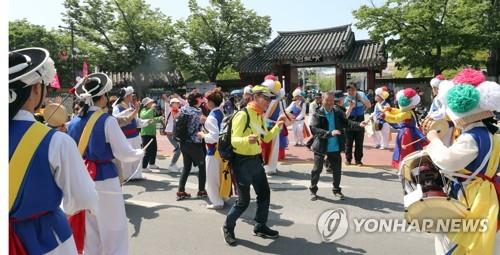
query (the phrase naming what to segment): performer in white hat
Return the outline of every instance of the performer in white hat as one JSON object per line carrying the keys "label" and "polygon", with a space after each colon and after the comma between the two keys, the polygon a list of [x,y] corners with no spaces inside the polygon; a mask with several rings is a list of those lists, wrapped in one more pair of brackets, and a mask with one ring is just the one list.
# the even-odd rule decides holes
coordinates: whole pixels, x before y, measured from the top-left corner
{"label": "performer in white hat", "polygon": [[296,88],[292,94],[294,101],[287,107],[286,111],[290,113],[294,118],[294,120],[292,128],[294,135],[295,142],[295,146],[301,146],[305,145],[304,142],[305,137],[304,133],[304,129],[306,129],[304,121],[306,114],[306,106],[302,91],[300,88]]}
{"label": "performer in white hat", "polygon": [[[470,69],[465,69],[452,80],[440,85],[438,98],[445,106],[447,114],[462,133],[450,147],[445,146],[439,137],[436,131],[432,130],[427,135],[430,142],[426,149],[433,162],[441,169],[441,173],[455,178],[455,182],[460,183],[464,186],[464,190],[459,190],[460,185],[453,185],[453,194],[458,194],[458,199],[469,205],[470,210],[466,219],[487,219],[487,228],[486,232],[451,233],[447,235],[438,235],[436,239],[436,254],[500,254],[500,235],[497,231],[498,227],[500,183],[498,173],[498,167],[500,159],[500,137],[497,133],[498,127],[492,111],[500,110],[500,85],[494,82],[485,81],[485,77],[481,71]],[[466,197],[462,196],[465,191]]]}
{"label": "performer in white hat", "polygon": [[408,88],[399,91],[396,95],[399,108],[393,108],[387,107],[383,109],[383,113],[379,116],[385,121],[394,124],[393,127],[399,129],[398,136],[397,134],[392,160],[392,165],[394,168],[398,168],[401,161],[409,154],[418,150],[422,150],[427,143],[424,136],[418,126],[418,120],[414,111],[415,107],[420,103],[420,97],[414,89],[410,88]]}
{"label": "performer in white hat", "polygon": [[[140,102],[133,102],[133,96],[134,90],[132,86],[120,89],[119,97],[113,106],[113,116],[118,117],[126,116],[131,121],[126,125],[121,127],[122,131],[131,145],[135,149],[140,149],[142,142],[138,128],[140,128],[148,125],[152,122],[149,120],[141,120],[138,116],[140,108]],[[120,168],[123,172],[123,178],[128,179],[142,179],[142,162],[140,158],[137,161],[127,162],[120,161]]]}
{"label": "performer in white hat", "polygon": [[85,218],[82,226],[77,224],[78,218],[71,219],[76,224],[72,224],[75,233],[79,233],[82,239],[76,241],[79,246],[84,238],[84,249],[86,254],[128,254],[128,229],[123,197],[117,168],[112,160],[116,158],[122,162],[136,162],[144,156],[144,150],[132,148],[122,132],[116,119],[103,110],[108,104],[108,98],[107,94],[112,88],[112,81],[105,73],[96,73],[84,78],[77,84],[75,93],[79,99],[85,100],[85,104],[78,116],[73,119],[68,126],[68,134],[77,142],[86,164],[88,172],[94,180],[99,197],[97,213],[78,215]]}
{"label": "performer in white hat", "polygon": [[443,75],[438,75],[429,82],[432,88],[432,93],[434,98],[428,113],[427,118],[431,118],[433,120],[438,120],[447,119],[450,128],[445,132],[447,132],[444,136],[443,142],[446,146],[450,146],[452,142],[454,130],[452,121],[450,121],[446,114],[446,110],[444,105],[441,101],[441,99],[437,96],[439,92],[439,88],[440,84],[444,83],[445,79]]}
{"label": "performer in white hat", "polygon": [[70,227],[66,217],[82,210],[90,210],[95,214],[97,205],[97,195],[94,184],[88,174],[75,142],[67,135],[50,128],[36,121],[33,114],[40,107],[46,96],[46,88],[52,80],[55,74],[54,64],[47,50],[40,48],[27,48],[9,53],[9,232],[9,254],[78,254]]}
{"label": "performer in white hat", "polygon": [[372,113],[370,117],[373,118],[375,127],[375,134],[374,138],[375,142],[377,148],[382,150],[388,147],[390,131],[390,125],[381,118],[382,113],[384,108],[390,106],[390,105],[386,100],[389,96],[388,88],[384,86],[376,89],[375,92],[375,101],[377,102],[374,108],[374,112]]}
{"label": "performer in white hat", "polygon": [[[268,108],[264,114],[264,119],[268,129],[271,129],[276,123],[279,118],[285,111],[285,106],[282,100],[284,96],[284,92],[281,88],[281,83],[277,81],[275,75],[267,75],[264,80],[262,85],[267,87],[270,91],[276,98],[271,101]],[[280,147],[284,145],[286,146],[287,138],[283,136],[282,132],[280,132],[280,135],[275,137],[270,141],[266,143],[262,140],[261,145],[264,168],[267,175],[274,175],[277,171],[277,163],[278,165]],[[285,142],[283,145],[283,139]],[[285,129],[287,127],[282,127]]]}

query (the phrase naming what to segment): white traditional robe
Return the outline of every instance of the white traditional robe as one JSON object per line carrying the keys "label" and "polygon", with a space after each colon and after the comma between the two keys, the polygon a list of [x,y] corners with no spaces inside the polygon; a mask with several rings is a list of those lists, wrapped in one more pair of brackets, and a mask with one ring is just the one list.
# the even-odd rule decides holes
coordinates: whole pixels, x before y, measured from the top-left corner
{"label": "white traditional robe", "polygon": [[[264,167],[266,174],[273,174],[277,172],[278,159],[279,155],[280,139],[280,135],[276,135],[271,141],[271,149],[267,163]],[[269,105],[268,109],[277,109],[274,111],[279,111],[278,116],[278,117],[283,113],[285,109],[281,103],[281,99],[273,99]],[[264,119],[266,123],[270,122],[274,122],[277,120],[271,120],[270,117],[274,113],[270,111],[266,111],[264,117]],[[268,129],[270,129],[269,126]]]}
{"label": "white traditional robe", "polygon": [[[56,184],[61,189],[63,196],[61,207],[67,215],[72,215],[82,210],[86,209],[95,212],[97,211],[98,197],[95,186],[88,172],[74,140],[66,134],[61,132],[56,132],[52,137],[49,146],[49,161]],[[56,248],[45,254],[56,255],[68,255],[77,254],[76,245],[72,235],[70,238],[63,242]],[[32,113],[21,110],[12,118],[15,120],[36,121]]]}
{"label": "white traditional robe", "polygon": [[[294,135],[295,144],[300,144],[300,145],[304,144],[304,119],[306,115],[306,104],[302,103],[301,107],[301,111],[297,116],[296,114],[295,119],[292,126],[292,130]],[[296,101],[294,101],[287,107],[286,111],[291,113],[292,108],[296,106]]]}
{"label": "white traditional robe", "polygon": [[[447,147],[441,140],[436,140],[430,143],[426,148],[426,149],[434,164],[435,164],[444,172],[456,172],[464,168],[478,156],[478,147],[476,142],[471,135],[464,133],[458,137],[450,147]],[[446,254],[447,251],[452,248],[454,244],[450,242],[445,234],[435,234],[435,251],[437,255]],[[500,254],[500,233],[497,231],[496,238],[495,250],[494,254]],[[463,130],[464,132],[475,127],[484,126],[484,124],[480,122],[476,122],[468,125]]]}
{"label": "white traditional robe", "polygon": [[[84,250],[86,254],[92,254],[121,255],[128,254],[128,228],[123,197],[119,177],[115,177],[101,181],[96,181],[95,184],[99,197],[97,213],[86,213],[86,227],[85,245]],[[113,156],[121,162],[134,162],[143,157],[144,153],[142,149],[136,149],[132,148],[120,128],[116,119],[108,117],[104,123],[106,142],[110,144]],[[89,110],[94,112],[99,107],[92,106]]]}
{"label": "white traditional robe", "polygon": [[[142,158],[132,161],[128,161],[119,160],[120,167],[119,168],[122,172],[122,176],[124,180],[131,179],[142,179]],[[142,144],[142,140],[140,134],[135,137],[127,139],[128,142],[133,149],[141,149]],[[144,127],[150,124],[149,120],[143,120],[139,118],[136,118],[137,126],[139,128]],[[120,116],[120,109],[116,105],[113,109],[113,116]],[[135,176],[131,177],[133,173]]]}
{"label": "white traditional robe", "polygon": [[[220,195],[220,187],[221,167],[222,163],[221,158],[215,155],[209,155],[208,152],[205,159],[206,163],[206,189],[210,202],[215,206],[224,206],[224,201]],[[209,144],[214,144],[218,143],[220,131],[219,125],[217,120],[214,116],[209,114],[204,124],[205,129],[209,132],[204,136],[205,143]],[[213,109],[210,112],[221,109],[217,107]]]}

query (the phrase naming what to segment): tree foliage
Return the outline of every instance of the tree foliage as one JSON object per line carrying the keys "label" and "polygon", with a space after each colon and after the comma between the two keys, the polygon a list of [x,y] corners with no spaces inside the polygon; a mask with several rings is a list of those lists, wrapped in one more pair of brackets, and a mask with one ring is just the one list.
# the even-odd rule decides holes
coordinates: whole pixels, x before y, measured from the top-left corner
{"label": "tree foliage", "polygon": [[[65,87],[69,87],[74,85],[74,77],[72,74],[71,57],[71,38],[68,32],[64,31],[47,29],[43,26],[33,24],[24,19],[9,22],[9,50],[13,50],[30,47],[41,47],[47,49],[55,63],[60,82]],[[89,69],[92,70],[93,64],[99,62],[99,56],[104,54],[103,50],[83,40],[76,38],[75,42],[75,46],[77,53],[75,56],[75,70],[77,73],[81,71],[84,59],[88,59]],[[58,56],[63,51],[68,52],[68,59],[63,59]]]}
{"label": "tree foliage", "polygon": [[433,70],[434,74],[440,73],[444,70],[458,68],[468,65],[476,66],[485,64],[484,60],[479,62],[474,56],[477,51],[487,49],[495,33],[485,32],[489,29],[486,24],[493,0],[388,0],[380,7],[364,5],[353,13],[357,21],[356,26],[361,29],[369,29],[370,37],[375,40],[386,40],[387,48],[393,59],[397,59],[397,67],[406,67],[410,69],[420,68]]}
{"label": "tree foliage", "polygon": [[158,9],[153,9],[143,0],[65,0],[64,5],[66,9],[64,16],[64,21],[75,26],[77,34],[93,43],[97,46],[106,50],[106,56],[101,59],[100,65],[104,70],[123,71],[132,71],[139,85],[143,85],[152,80],[157,73],[171,73],[175,71],[175,66],[171,59],[172,52],[177,49],[173,34],[174,30],[171,19]]}
{"label": "tree foliage", "polygon": [[197,0],[189,0],[189,8],[191,13],[187,20],[176,23],[179,33],[178,38],[181,43],[184,50],[179,52],[178,61],[183,67],[190,70],[193,75],[193,79],[215,81],[219,73],[229,66],[234,65],[253,47],[263,45],[270,35],[270,16],[258,16],[255,11],[247,9],[244,7],[240,0],[211,0],[209,6],[204,8],[198,5]]}

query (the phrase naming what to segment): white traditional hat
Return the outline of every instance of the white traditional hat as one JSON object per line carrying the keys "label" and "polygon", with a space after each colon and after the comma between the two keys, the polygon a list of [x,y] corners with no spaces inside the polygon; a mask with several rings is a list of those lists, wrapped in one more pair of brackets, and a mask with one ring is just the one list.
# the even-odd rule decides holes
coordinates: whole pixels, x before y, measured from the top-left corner
{"label": "white traditional hat", "polygon": [[450,81],[441,82],[438,96],[446,107],[446,112],[453,122],[460,127],[473,122],[488,118],[493,117],[493,111],[498,111],[500,108],[500,86],[497,82],[486,81],[484,74],[480,71],[468,68],[463,70]]}
{"label": "white traditional hat", "polygon": [[439,88],[439,84],[443,81],[445,80],[444,76],[440,74],[441,75],[437,75],[435,78],[431,79],[430,83],[431,87],[435,88]]}
{"label": "white traditional hat", "polygon": [[102,73],[93,73],[84,78],[80,80],[74,88],[75,90],[75,94],[79,99],[84,100],[86,104],[91,105],[93,104],[92,98],[101,96],[110,91],[113,85],[111,80],[106,74]]}
{"label": "white traditional hat", "polygon": [[399,108],[403,111],[407,111],[417,106],[420,102],[420,97],[417,93],[413,88],[405,88],[407,89],[400,90],[396,95],[396,100],[397,98]]}
{"label": "white traditional hat", "polygon": [[270,74],[265,76],[264,80],[261,85],[268,87],[272,94],[273,93],[274,95],[278,95],[280,94],[280,90],[282,86],[280,82],[278,81],[274,75]]}
{"label": "white traditional hat", "polygon": [[389,97],[389,95],[388,88],[385,86],[384,86],[377,88],[375,91],[375,95],[380,97],[385,100]]}
{"label": "white traditional hat", "polygon": [[25,87],[40,83],[46,86],[49,86],[53,79],[56,72],[53,60],[49,57],[49,53],[46,49],[40,48],[27,48],[23,49],[17,50],[9,52],[9,86],[10,90],[9,97],[9,103],[16,101],[17,95],[13,88]]}

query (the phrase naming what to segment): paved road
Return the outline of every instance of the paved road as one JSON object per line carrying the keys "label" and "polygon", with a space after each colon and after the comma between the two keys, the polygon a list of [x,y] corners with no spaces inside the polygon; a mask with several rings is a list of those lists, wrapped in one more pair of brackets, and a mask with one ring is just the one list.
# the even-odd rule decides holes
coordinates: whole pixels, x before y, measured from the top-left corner
{"label": "paved road", "polygon": [[[393,171],[367,167],[359,168],[348,167],[343,170],[342,185],[346,200],[340,201],[334,199],[331,193],[332,176],[324,173],[320,181],[318,194],[322,196],[319,201],[310,201],[308,189],[311,165],[309,161],[303,164],[286,162],[279,166],[280,173],[270,178],[271,194],[271,204],[268,224],[279,231],[281,236],[275,240],[260,238],[252,235],[252,221],[255,210],[255,202],[253,198],[249,208],[239,221],[235,231],[240,244],[235,247],[229,247],[223,242],[220,230],[229,207],[234,203],[234,198],[228,201],[228,205],[225,210],[213,211],[205,209],[207,202],[202,199],[192,199],[179,202],[175,201],[175,193],[178,185],[179,173],[162,174],[158,173],[145,174],[146,180],[130,182],[124,186],[127,216],[129,220],[130,250],[132,254],[275,254],[432,254],[434,244],[432,235],[421,233],[355,233],[353,224],[349,224],[349,232],[341,239],[332,243],[323,243],[316,226],[317,219],[324,210],[335,208],[345,208],[350,219],[361,217],[384,218],[401,218],[403,214],[401,187]],[[188,180],[187,191],[195,194],[197,190],[197,178],[193,174]],[[169,156],[157,162],[163,168],[167,168]]]}

